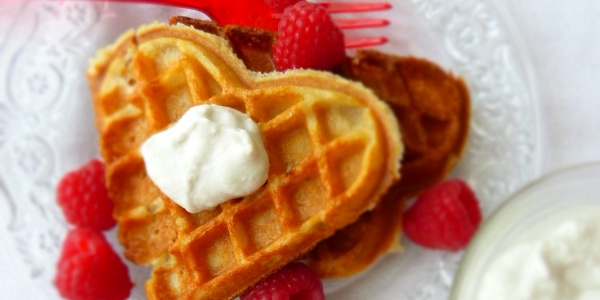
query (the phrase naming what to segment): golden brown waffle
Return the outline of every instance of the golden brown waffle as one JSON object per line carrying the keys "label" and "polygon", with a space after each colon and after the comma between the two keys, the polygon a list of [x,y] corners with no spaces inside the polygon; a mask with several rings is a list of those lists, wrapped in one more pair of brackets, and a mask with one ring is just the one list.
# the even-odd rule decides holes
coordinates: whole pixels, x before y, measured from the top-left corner
{"label": "golden brown waffle", "polygon": [[180,16],[172,16],[168,22],[172,25],[179,23],[189,26],[202,31],[217,35],[227,40],[229,45],[237,57],[241,59],[249,70],[260,72],[271,72],[276,70],[272,55],[272,47],[276,40],[276,33],[271,31],[260,29],[241,26],[231,25],[223,27],[214,22],[196,19]]}
{"label": "golden brown waffle", "polygon": [[[248,71],[223,39],[182,25],[174,26],[155,24],[125,33],[113,46],[100,51],[88,72],[100,138],[101,153],[107,165],[107,185],[116,205],[114,214],[119,224],[118,238],[125,247],[125,256],[137,263],[150,263],[153,267],[152,278],[145,284],[149,299],[229,299],[242,292],[249,286],[312,248],[318,242],[355,220],[365,211],[374,207],[385,192],[397,179],[402,148],[397,123],[390,109],[369,90],[355,83],[326,72],[308,71],[262,74]],[[259,124],[270,162],[269,179],[259,190],[244,198],[231,200],[210,211],[190,214],[163,195],[147,176],[139,150],[140,144],[151,134],[165,128],[177,120],[190,106],[209,103],[231,107],[247,114]]]}
{"label": "golden brown waffle", "polygon": [[[401,230],[402,214],[406,200],[419,194],[430,186],[443,179],[459,159],[466,144],[469,124],[470,102],[467,88],[462,80],[446,72],[435,64],[424,59],[394,56],[371,50],[363,50],[347,60],[334,71],[341,76],[359,81],[373,90],[378,97],[390,104],[399,122],[406,153],[403,159],[402,179],[393,186],[374,211],[365,212],[357,222],[339,231],[333,236],[323,241],[306,257],[311,267],[322,277],[342,277],[351,275],[364,269],[397,243]],[[252,70],[266,72],[275,70],[271,50],[276,38],[275,32],[238,26],[222,27],[212,22],[176,16],[170,19],[170,23],[184,23],[197,29],[217,34],[226,39],[238,57]]]}
{"label": "golden brown waffle", "polygon": [[470,102],[467,88],[462,79],[452,76],[435,64],[423,59],[397,57],[374,51],[358,51],[355,56],[346,60],[336,71],[342,76],[359,81],[372,89],[378,96],[389,104],[399,121],[405,150],[405,155],[402,162],[402,178],[388,192],[375,210],[364,213],[357,222],[338,231],[331,237],[321,242],[307,256],[309,264],[320,276],[325,278],[349,276],[366,268],[380,256],[397,243],[401,229],[402,215],[406,200],[418,195],[429,187],[443,179],[457,163],[466,144],[470,117]]}

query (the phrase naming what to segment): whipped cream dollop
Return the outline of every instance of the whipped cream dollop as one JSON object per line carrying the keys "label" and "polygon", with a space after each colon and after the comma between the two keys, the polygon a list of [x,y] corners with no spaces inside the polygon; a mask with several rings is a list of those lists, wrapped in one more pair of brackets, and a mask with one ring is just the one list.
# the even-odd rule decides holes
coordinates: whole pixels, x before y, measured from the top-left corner
{"label": "whipped cream dollop", "polygon": [[140,147],[148,175],[164,194],[191,213],[213,208],[219,204],[231,199],[245,196],[257,190],[268,178],[269,162],[262,138],[257,124],[245,114],[230,108],[209,104],[192,107],[174,124],[165,130],[152,135]]}
{"label": "whipped cream dollop", "polygon": [[600,209],[578,211],[561,220],[545,223],[542,231],[538,228],[524,230],[525,240],[511,245],[492,262],[484,276],[478,299],[495,300],[513,299],[518,300],[560,300],[564,299],[585,300],[600,299]]}

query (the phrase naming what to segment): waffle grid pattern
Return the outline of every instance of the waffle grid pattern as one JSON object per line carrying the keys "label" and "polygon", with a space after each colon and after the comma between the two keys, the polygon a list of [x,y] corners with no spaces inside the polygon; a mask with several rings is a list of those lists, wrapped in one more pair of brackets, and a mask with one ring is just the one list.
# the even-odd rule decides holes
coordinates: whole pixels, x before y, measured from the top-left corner
{"label": "waffle grid pattern", "polygon": [[[339,87],[350,85],[345,82],[335,82],[332,76],[292,74],[285,85],[280,77],[262,77],[244,78],[245,74],[253,74],[237,66],[242,63],[229,52],[222,53],[223,40],[185,28],[157,25],[124,35],[114,48],[100,53],[94,68],[89,72],[101,139],[101,152],[108,166],[108,186],[116,204],[115,215],[119,222],[119,240],[124,244],[127,257],[137,263],[151,263],[154,267],[153,276],[146,286],[149,298],[188,298],[201,299],[230,298],[241,292],[249,285],[313,247],[317,242],[355,219],[365,210],[373,207],[381,195],[397,176],[397,165],[401,149],[394,120],[387,108],[363,89],[358,89],[359,96],[368,95],[360,100]],[[147,136],[172,124],[191,106],[210,103],[228,106],[246,113],[259,124],[271,163],[268,182],[257,191],[242,199],[231,200],[210,211],[190,214],[172,202],[155,187],[145,173],[143,161],[137,149]],[[314,82],[333,80],[333,88],[322,88]],[[192,42],[193,38],[205,41],[201,46]]]}
{"label": "waffle grid pattern", "polygon": [[[401,230],[401,221],[405,202],[444,178],[457,163],[465,147],[468,133],[470,104],[469,95],[465,82],[434,63],[421,58],[395,56],[374,50],[360,50],[333,70],[337,74],[362,83],[388,104],[398,119],[402,135],[405,153],[402,162],[402,179],[393,185],[374,210],[364,213],[360,219],[319,243],[317,247],[305,256],[310,267],[322,278],[346,277],[365,269],[378,257],[390,251],[397,252],[402,250],[398,240]],[[182,23],[202,31],[219,35],[228,41],[236,55],[242,60],[248,69],[261,72],[275,72],[273,60],[272,47],[276,40],[276,33],[267,30],[231,25],[221,27],[216,23],[179,16],[170,18],[170,24]]]}

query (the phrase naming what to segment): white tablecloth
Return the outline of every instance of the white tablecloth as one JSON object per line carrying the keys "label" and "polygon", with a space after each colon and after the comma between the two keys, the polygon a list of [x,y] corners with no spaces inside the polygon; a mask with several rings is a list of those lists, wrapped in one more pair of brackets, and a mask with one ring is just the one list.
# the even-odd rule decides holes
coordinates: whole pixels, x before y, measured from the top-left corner
{"label": "white tablecloth", "polygon": [[507,0],[506,4],[526,46],[534,71],[539,94],[543,154],[542,163],[542,174],[571,165],[600,159],[600,1],[590,0],[571,1],[567,0]]}

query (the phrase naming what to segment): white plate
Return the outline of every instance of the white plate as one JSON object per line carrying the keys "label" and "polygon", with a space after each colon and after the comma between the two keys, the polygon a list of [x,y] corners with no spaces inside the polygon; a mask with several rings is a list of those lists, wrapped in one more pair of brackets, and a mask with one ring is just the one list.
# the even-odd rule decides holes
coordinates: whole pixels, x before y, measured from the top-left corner
{"label": "white plate", "polygon": [[[89,2],[52,1],[48,2],[0,2],[0,252],[0,295],[7,299],[58,299],[52,280],[60,245],[68,227],[55,203],[54,188],[61,175],[97,155],[97,135],[93,127],[90,97],[84,72],[90,59],[99,47],[112,43],[120,33],[132,27],[155,20],[166,21],[173,13],[201,17],[197,12],[148,5]],[[360,34],[384,34],[391,41],[380,49],[393,53],[426,57],[463,76],[471,89],[473,113],[469,142],[465,155],[452,175],[468,179],[480,197],[485,214],[489,214],[506,196],[538,175],[541,155],[540,150],[536,94],[527,57],[515,31],[501,6],[491,0],[406,0],[392,2],[394,10],[369,16],[384,16],[392,21],[386,29],[365,30]],[[356,276],[342,280],[329,280],[324,283],[329,299],[445,299],[451,286],[455,270],[462,254],[425,250],[403,240],[406,250],[403,254],[387,255],[368,270]],[[132,299],[144,299],[143,284],[148,275],[147,268],[131,266],[131,272],[136,284]],[[118,249],[113,230],[108,235]]]}

